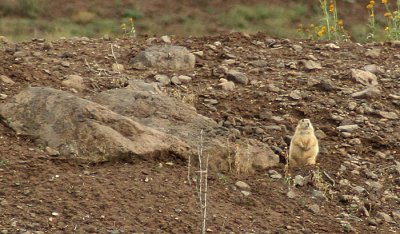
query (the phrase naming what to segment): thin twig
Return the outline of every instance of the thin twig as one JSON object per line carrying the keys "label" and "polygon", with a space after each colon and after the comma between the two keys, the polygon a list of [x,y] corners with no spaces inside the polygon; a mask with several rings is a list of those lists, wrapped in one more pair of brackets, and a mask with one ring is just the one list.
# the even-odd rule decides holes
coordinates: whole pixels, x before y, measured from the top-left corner
{"label": "thin twig", "polygon": [[191,185],[190,173],[191,165],[191,156],[189,153],[188,164],[188,170],[187,177],[189,185]]}
{"label": "thin twig", "polygon": [[208,166],[209,154],[207,154],[206,163],[205,179],[204,186],[205,186],[204,191],[204,199],[203,214],[202,231],[203,234],[207,233],[206,232],[206,228],[207,210],[207,202],[208,184]]}
{"label": "thin twig", "polygon": [[114,58],[116,64],[118,64],[115,54],[113,48],[113,44],[111,43],[110,45],[112,54]]}

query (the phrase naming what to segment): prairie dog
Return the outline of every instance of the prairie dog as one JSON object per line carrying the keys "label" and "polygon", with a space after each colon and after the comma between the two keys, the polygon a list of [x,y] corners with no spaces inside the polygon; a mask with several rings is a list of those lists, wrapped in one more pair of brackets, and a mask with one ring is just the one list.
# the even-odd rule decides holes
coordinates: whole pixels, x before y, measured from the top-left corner
{"label": "prairie dog", "polygon": [[297,166],[312,165],[316,163],[316,158],[319,152],[319,146],[318,141],[314,133],[314,129],[309,119],[301,119],[298,123],[295,133],[291,140],[289,151],[289,166]]}

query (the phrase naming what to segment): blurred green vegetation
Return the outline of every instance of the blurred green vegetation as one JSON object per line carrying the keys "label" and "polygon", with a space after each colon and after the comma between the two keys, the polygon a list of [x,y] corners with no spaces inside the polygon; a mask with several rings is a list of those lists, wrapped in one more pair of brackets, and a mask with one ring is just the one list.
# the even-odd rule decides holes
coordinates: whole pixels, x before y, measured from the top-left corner
{"label": "blurred green vegetation", "polygon": [[[90,37],[100,37],[106,34],[113,36],[120,36],[124,34],[120,24],[129,24],[129,18],[133,18],[136,31],[139,34],[157,35],[168,34],[197,36],[229,31],[241,31],[250,33],[265,32],[274,37],[295,38],[311,37],[307,33],[298,31],[298,24],[308,25],[312,23],[318,25],[321,19],[318,4],[311,5],[303,1],[298,1],[287,6],[281,6],[268,4],[250,5],[236,5],[223,10],[210,7],[211,0],[202,0],[198,2],[198,8],[194,9],[197,13],[183,11],[179,14],[169,14],[162,12],[158,15],[148,15],[132,4],[128,6],[123,0],[113,0],[114,10],[117,14],[105,17],[93,7],[88,10],[71,8],[67,11],[71,15],[64,15],[60,17],[48,17],[45,0],[0,0],[0,36],[5,36],[14,41],[28,40],[34,38],[56,39],[63,37],[83,36]],[[364,41],[368,32],[367,24],[362,22],[349,25],[345,23],[345,28],[355,41]],[[383,40],[383,29],[376,38]]]}

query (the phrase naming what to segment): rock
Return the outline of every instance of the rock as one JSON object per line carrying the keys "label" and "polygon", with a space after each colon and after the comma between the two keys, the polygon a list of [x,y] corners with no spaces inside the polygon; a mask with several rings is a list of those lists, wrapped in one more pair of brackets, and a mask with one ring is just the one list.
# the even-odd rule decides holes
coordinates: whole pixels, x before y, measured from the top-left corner
{"label": "rock", "polygon": [[[200,132],[203,130],[204,149],[202,153],[211,155],[209,165],[211,170],[218,170],[225,171],[230,169],[228,157],[232,157],[233,151],[236,155],[235,159],[238,166],[234,169],[240,172],[247,172],[274,166],[279,165],[279,156],[274,153],[268,145],[256,140],[244,138],[237,144],[238,148],[231,146],[229,150],[226,141],[227,137],[232,135],[231,130],[219,126],[217,122],[207,117],[198,114],[194,107],[174,98],[158,94],[153,86],[148,84],[144,86],[142,81],[130,81],[134,83],[126,88],[109,90],[93,96],[92,100],[106,107],[119,114],[133,119],[144,125],[166,133],[171,134],[185,142],[191,147],[193,151],[197,151],[200,138]],[[213,99],[212,102],[218,103],[218,100]],[[143,87],[147,87],[145,91]]]}
{"label": "rock", "polygon": [[311,60],[304,60],[300,61],[300,64],[302,64],[306,70],[318,70],[322,69],[322,65],[318,62]]}
{"label": "rock", "polygon": [[349,140],[349,144],[354,145],[361,145],[362,143],[360,139],[359,138],[356,138]]}
{"label": "rock", "polygon": [[351,188],[353,189],[352,190],[358,194],[362,194],[366,191],[365,188],[364,188],[360,186],[355,186]]}
{"label": "rock", "polygon": [[236,71],[237,70],[230,70],[226,72],[227,78],[227,79],[239,84],[247,85],[249,81],[248,77],[244,73]]}
{"label": "rock", "polygon": [[309,210],[315,214],[319,214],[320,212],[320,207],[316,204],[311,204],[313,205],[309,205],[308,208]]}
{"label": "rock", "polygon": [[295,90],[293,91],[289,94],[289,98],[290,97],[295,100],[299,100],[302,99],[301,91],[299,90]]}
{"label": "rock", "polygon": [[45,149],[46,152],[51,156],[58,156],[60,155],[59,151],[56,150],[52,148],[47,146]]}
{"label": "rock", "polygon": [[270,177],[274,179],[280,179],[284,177],[279,173],[274,170],[270,170],[269,173],[270,173]]}
{"label": "rock", "polygon": [[180,75],[177,77],[179,81],[183,84],[184,84],[188,83],[192,81],[192,78],[188,76],[182,75]]}
{"label": "rock", "polygon": [[343,125],[336,128],[338,129],[338,130],[342,132],[353,132],[353,131],[358,129],[360,127],[357,125]]}
{"label": "rock", "polygon": [[124,66],[121,64],[117,63],[113,63],[112,66],[112,70],[115,72],[120,73],[124,71]]}
{"label": "rock", "polygon": [[389,223],[395,223],[393,219],[389,214],[382,212],[377,212],[377,216],[380,218],[384,220],[384,222]]}
{"label": "rock", "polygon": [[293,190],[289,190],[286,195],[288,198],[293,199],[297,196],[296,195]]}
{"label": "rock", "polygon": [[355,81],[368,86],[374,86],[378,85],[378,83],[377,76],[374,74],[368,71],[365,71],[357,69],[351,69],[351,73],[352,77]]}
{"label": "rock", "polygon": [[381,92],[378,88],[374,87],[370,87],[366,89],[352,94],[350,95],[354,98],[370,98],[379,97],[381,93]]}
{"label": "rock", "polygon": [[4,75],[0,75],[0,81],[3,83],[12,85],[16,83],[11,79],[8,77]]}
{"label": "rock", "polygon": [[329,43],[325,45],[327,48],[334,49],[339,49],[341,48],[337,45],[333,43]]}
{"label": "rock", "polygon": [[349,102],[348,105],[349,110],[355,110],[357,106],[357,103],[355,102]]}
{"label": "rock", "polygon": [[168,85],[171,81],[168,76],[164,75],[156,75],[155,74],[154,79],[162,85]]}
{"label": "rock", "polygon": [[394,210],[393,212],[392,210],[392,215],[396,220],[400,221],[400,210]]}
{"label": "rock", "polygon": [[8,95],[4,94],[0,94],[0,100],[4,100],[7,99]]}
{"label": "rock", "polygon": [[69,75],[63,82],[62,80],[62,85],[66,87],[75,89],[79,91],[83,91],[85,88],[84,82],[82,77],[78,75]]}
{"label": "rock", "polygon": [[0,205],[3,206],[7,206],[8,204],[8,203],[4,198],[2,201],[1,199]]}
{"label": "rock", "polygon": [[245,197],[246,195],[246,197],[251,195],[251,192],[247,191],[241,191],[241,192]]}
{"label": "rock", "polygon": [[24,135],[30,137],[40,144],[56,149],[65,157],[86,162],[100,162],[130,158],[148,158],[172,155],[184,158],[192,153],[188,145],[171,135],[146,127],[127,117],[118,114],[98,104],[75,96],[70,93],[50,88],[32,87],[19,93],[7,103],[0,106],[0,119],[7,119],[7,125],[19,135]]}
{"label": "rock", "polygon": [[170,37],[167,35],[163,35],[165,36],[161,36],[161,40],[165,43],[171,44],[170,43],[172,42]]}
{"label": "rock", "polygon": [[382,117],[386,119],[395,120],[399,118],[397,114],[398,113],[392,112],[380,111],[376,112]]}
{"label": "rock", "polygon": [[62,61],[61,64],[63,67],[70,67],[70,63],[67,61]]}
{"label": "rock", "polygon": [[297,185],[300,186],[304,186],[305,181],[304,177],[300,175],[296,175],[293,181],[293,183],[296,187]]}
{"label": "rock", "polygon": [[179,76],[173,76],[171,79],[171,83],[175,85],[179,85],[182,84],[182,83],[178,77]]}
{"label": "rock", "polygon": [[363,71],[364,70],[368,72],[370,72],[376,75],[378,74],[382,74],[384,73],[384,69],[383,69],[380,67],[374,64],[369,64],[371,65],[367,65],[363,67]]}
{"label": "rock", "polygon": [[368,50],[365,54],[366,56],[371,58],[375,58],[375,59],[380,57],[381,49],[373,48],[375,49]]}
{"label": "rock", "polygon": [[292,45],[292,47],[295,51],[299,52],[303,50],[303,47],[299,45]]}
{"label": "rock", "polygon": [[315,137],[316,135],[317,139],[323,139],[327,137],[327,135],[321,130],[316,130],[315,133]]}
{"label": "rock", "polygon": [[235,184],[235,186],[242,190],[250,190],[250,186],[246,183],[242,181],[237,181]]}
{"label": "rock", "polygon": [[234,82],[230,81],[225,81],[227,82],[223,82],[217,85],[220,87],[220,88],[226,91],[233,91],[235,89],[235,85]]}
{"label": "rock", "polygon": [[382,189],[383,187],[384,186],[380,183],[376,181],[367,181],[366,184],[373,190],[378,191]]}
{"label": "rock", "polygon": [[150,47],[144,51],[138,53],[131,61],[136,67],[152,67],[158,69],[185,70],[190,70],[194,69],[195,63],[195,55],[189,52],[185,47],[179,46],[164,45],[162,46],[154,46]]}

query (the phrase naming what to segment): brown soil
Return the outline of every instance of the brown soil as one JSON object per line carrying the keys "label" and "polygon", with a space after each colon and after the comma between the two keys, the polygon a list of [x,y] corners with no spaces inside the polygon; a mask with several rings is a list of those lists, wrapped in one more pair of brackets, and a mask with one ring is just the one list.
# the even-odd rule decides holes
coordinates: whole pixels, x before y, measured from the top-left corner
{"label": "brown soil", "polygon": [[[186,100],[190,95],[198,112],[219,122],[231,117],[242,119],[243,126],[236,126],[244,135],[284,148],[284,137],[291,134],[299,118],[310,117],[316,127],[328,136],[320,141],[321,153],[318,159],[320,170],[332,178],[334,185],[323,175],[324,185],[331,185],[327,198],[316,198],[311,195],[322,186],[317,183],[293,188],[282,179],[271,179],[266,170],[252,174],[223,174],[214,171],[209,175],[208,228],[211,233],[338,233],[352,229],[344,223],[349,223],[356,233],[384,233],[400,231],[399,220],[394,216],[394,223],[386,222],[377,214],[383,212],[390,215],[399,208],[399,175],[394,171],[395,160],[399,161],[400,123],[396,120],[382,120],[380,116],[348,110],[348,103],[354,100],[360,107],[364,102],[378,110],[398,111],[399,105],[388,94],[400,94],[399,70],[397,66],[399,49],[388,45],[371,44],[362,46],[352,43],[340,44],[340,49],[325,48],[326,42],[276,40],[277,48],[265,46],[266,35],[260,34],[249,37],[241,34],[228,34],[212,37],[190,38],[173,38],[173,44],[186,46],[191,51],[204,51],[203,57],[197,59],[195,71],[175,73],[171,71],[135,70],[129,62],[129,58],[147,46],[147,38],[123,38],[110,41],[102,40],[61,40],[52,42],[54,49],[44,51],[43,42],[35,41],[15,45],[5,44],[0,53],[0,73],[16,81],[14,85],[1,84],[0,93],[8,95],[4,102],[27,86],[47,86],[62,89],[61,82],[67,75],[78,74],[86,79],[87,90],[81,96],[90,98],[93,93],[124,86],[127,80],[135,78],[152,81],[154,74],[176,75],[181,74],[192,76],[194,81],[184,86],[166,86],[165,91]],[[198,233],[200,225],[199,210],[195,184],[187,184],[187,163],[176,161],[139,161],[106,163],[99,165],[82,165],[57,157],[50,157],[29,140],[16,135],[9,129],[0,124],[0,231],[11,233],[30,233],[36,231],[54,233]],[[352,99],[346,90],[360,91],[365,87],[349,78],[349,68],[358,68],[372,63],[382,66],[387,72],[379,76],[382,92],[381,97],[373,99]],[[234,91],[224,91],[216,88],[221,76],[217,69],[229,57],[235,62],[227,66],[247,73],[252,83],[246,86],[237,85]],[[358,115],[366,116],[369,120],[359,124],[363,130],[355,132],[350,139],[342,137],[336,129],[340,122],[333,119],[332,114],[342,116],[345,122],[354,122]],[[324,69],[307,72],[299,66],[291,70],[286,65],[308,58],[312,53],[322,65]],[[307,83],[312,79],[328,79],[343,90],[324,91]],[[378,173],[378,181],[383,187],[375,192],[366,185],[366,170]],[[111,66],[114,61],[109,44],[114,43],[116,59],[127,69],[121,74],[112,73]],[[256,132],[247,130],[270,125],[285,125],[289,130]],[[367,189],[367,194],[357,194],[348,186],[338,184],[343,179],[349,180],[353,186],[359,185]],[[251,185],[251,195],[245,196],[234,185],[239,179]],[[373,59],[363,55],[369,48],[382,48],[381,57]],[[306,176],[317,169],[311,167],[291,172],[291,176],[300,175]],[[294,100],[287,96],[295,89],[303,91],[303,100]],[[281,120],[261,117],[264,111],[269,111]],[[255,60],[263,60],[267,65],[259,67],[250,64]],[[342,202],[341,195],[351,195],[355,201]],[[217,41],[223,43],[213,51],[209,45]],[[291,187],[296,196],[290,200],[286,194]],[[291,48],[295,43],[304,49],[299,53]],[[208,104],[206,98],[217,99],[218,105]],[[318,205],[320,209],[315,215],[309,205]],[[284,164],[274,169],[284,176]],[[353,138],[361,139],[361,144],[348,143]],[[359,211],[360,207],[366,207],[370,217]],[[377,151],[386,154],[386,160],[377,156]],[[280,91],[272,92],[269,84],[275,85]],[[347,170],[339,170],[343,164]],[[15,48],[22,53],[14,54]]]}

